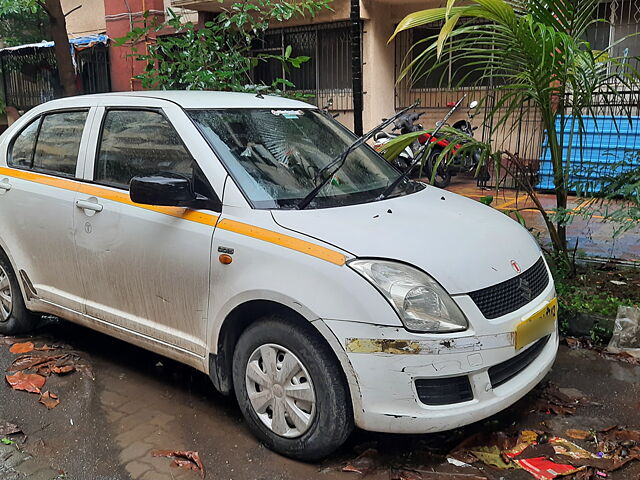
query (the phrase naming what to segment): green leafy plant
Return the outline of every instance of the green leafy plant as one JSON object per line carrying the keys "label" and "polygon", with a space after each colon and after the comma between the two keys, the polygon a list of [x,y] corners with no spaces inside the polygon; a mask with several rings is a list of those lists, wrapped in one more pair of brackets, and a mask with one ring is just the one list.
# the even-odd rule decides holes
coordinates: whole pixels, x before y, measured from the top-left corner
{"label": "green leafy plant", "polygon": [[[477,78],[478,83],[495,85],[491,93],[495,99],[487,114],[487,124],[494,132],[533,109],[539,113],[546,136],[553,170],[556,205],[559,210],[567,210],[569,174],[573,160],[585,134],[585,116],[595,117],[593,99],[595,95],[610,108],[624,103],[619,88],[637,86],[640,80],[637,72],[626,59],[614,57],[612,53],[613,44],[604,50],[594,50],[586,39],[586,29],[595,22],[605,22],[597,17],[598,0],[551,0],[544,2],[529,0],[474,0],[458,7],[455,0],[448,0],[445,7],[423,10],[409,15],[400,22],[391,40],[400,32],[435,22],[443,22],[438,35],[416,42],[404,62],[401,78],[410,75],[414,82],[422,76],[436,74],[445,64],[464,65],[466,73],[458,81],[462,82]],[[571,273],[576,271],[567,245],[566,224],[548,214],[537,197],[533,172],[527,172],[528,165],[510,152],[493,152],[470,138],[466,148],[483,148],[483,162],[493,161],[500,179],[501,172],[508,172],[529,195],[543,218],[549,234],[556,260]],[[450,161],[451,157],[442,152],[441,161]],[[394,148],[400,148],[401,142],[397,141]]]}
{"label": "green leafy plant", "polygon": [[[220,7],[221,11],[216,17],[199,28],[191,22],[183,22],[181,17],[169,8],[167,21],[160,22],[153,16],[145,15],[143,25],[135,28],[126,36],[116,40],[116,45],[130,45],[135,59],[146,63],[145,72],[135,77],[140,79],[143,87],[155,89],[176,89],[217,90],[266,93],[282,93],[287,89],[293,89],[294,85],[283,76],[275,79],[269,84],[256,84],[252,78],[252,71],[261,62],[277,62],[285,73],[291,68],[298,68],[310,58],[306,56],[294,56],[293,49],[289,44],[280,55],[254,52],[255,44],[272,24],[307,14],[314,15],[322,9],[328,9],[330,0],[304,0],[292,2],[281,0],[256,0],[251,2],[236,2]],[[159,31],[172,31],[171,35],[156,36]]]}
{"label": "green leafy plant", "polygon": [[0,438],[0,443],[4,444],[5,445],[12,445],[16,443],[10,439],[6,438],[2,438],[1,440]]}

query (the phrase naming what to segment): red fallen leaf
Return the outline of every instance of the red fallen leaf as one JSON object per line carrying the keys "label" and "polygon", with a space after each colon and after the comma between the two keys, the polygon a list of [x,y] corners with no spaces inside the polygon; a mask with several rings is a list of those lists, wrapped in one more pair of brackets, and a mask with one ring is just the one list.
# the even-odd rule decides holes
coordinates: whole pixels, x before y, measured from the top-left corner
{"label": "red fallen leaf", "polygon": [[31,342],[25,342],[23,343],[16,343],[11,346],[9,350],[12,353],[17,354],[21,354],[30,352],[34,350],[34,344]]}
{"label": "red fallen leaf", "polygon": [[76,370],[75,366],[71,365],[67,365],[59,366],[53,365],[49,367],[49,368],[52,373],[60,374],[64,374],[72,372]]}
{"label": "red fallen leaf", "polygon": [[49,392],[50,391],[47,391],[40,396],[39,402],[46,406],[48,409],[52,409],[56,407],[60,402],[57,395]]}
{"label": "red fallen leaf", "polygon": [[40,393],[40,389],[44,386],[46,380],[43,376],[35,374],[26,374],[22,372],[18,372],[13,375],[7,375],[4,377],[14,390],[23,390],[32,393]]}
{"label": "red fallen leaf", "polygon": [[175,457],[175,458],[171,465],[177,467],[192,470],[200,473],[201,478],[205,479],[205,470],[199,456],[198,452],[190,451],[162,450],[155,450],[150,453],[154,457]]}

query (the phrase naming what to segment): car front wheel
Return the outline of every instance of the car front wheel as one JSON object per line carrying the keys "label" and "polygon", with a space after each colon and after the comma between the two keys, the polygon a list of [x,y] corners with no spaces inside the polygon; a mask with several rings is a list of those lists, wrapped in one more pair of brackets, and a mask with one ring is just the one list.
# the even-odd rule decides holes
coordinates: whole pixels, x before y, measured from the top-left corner
{"label": "car front wheel", "polygon": [[252,324],[241,336],[235,348],[233,364],[233,377],[235,393],[244,416],[254,434],[269,448],[284,455],[303,460],[316,460],[329,454],[344,442],[353,428],[353,419],[348,389],[339,363],[328,346],[311,325],[304,320],[299,321],[281,316],[269,316]]}

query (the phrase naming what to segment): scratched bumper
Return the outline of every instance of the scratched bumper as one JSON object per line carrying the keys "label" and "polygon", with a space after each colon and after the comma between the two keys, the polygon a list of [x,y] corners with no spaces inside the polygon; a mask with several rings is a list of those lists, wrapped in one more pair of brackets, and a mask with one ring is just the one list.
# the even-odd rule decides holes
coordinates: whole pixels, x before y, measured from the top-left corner
{"label": "scratched bumper", "polygon": [[[409,332],[402,328],[329,320],[324,321],[342,345],[357,379],[360,403],[355,413],[356,424],[365,430],[394,433],[422,433],[442,431],[459,427],[484,419],[510,406],[536,386],[552,367],[558,349],[558,334],[554,332],[533,362],[505,383],[493,388],[489,376],[489,368],[510,359],[527,349],[515,350],[513,333],[517,324],[554,296],[552,285],[535,301],[510,315],[495,322],[469,315],[474,305],[465,305],[465,311],[470,319],[472,328],[463,335],[422,335]],[[473,393],[473,400],[443,405],[427,405],[420,402],[414,382],[419,379],[432,379],[467,376]],[[465,298],[457,299],[459,304],[465,304]]]}

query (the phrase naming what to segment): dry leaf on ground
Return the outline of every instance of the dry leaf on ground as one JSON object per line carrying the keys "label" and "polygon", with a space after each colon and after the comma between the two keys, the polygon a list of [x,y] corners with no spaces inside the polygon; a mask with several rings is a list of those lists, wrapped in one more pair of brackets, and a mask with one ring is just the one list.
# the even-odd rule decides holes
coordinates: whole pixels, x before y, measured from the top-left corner
{"label": "dry leaf on ground", "polygon": [[44,386],[46,380],[43,376],[35,374],[26,374],[22,372],[18,372],[13,375],[7,375],[4,377],[14,390],[23,390],[32,393],[40,393],[40,389]]}
{"label": "dry leaf on ground", "polygon": [[22,432],[21,428],[14,424],[7,422],[0,421],[0,436],[10,435]]}
{"label": "dry leaf on ground", "polygon": [[589,432],[584,430],[574,429],[569,429],[565,432],[568,437],[573,439],[584,440],[591,437],[593,435]]}
{"label": "dry leaf on ground", "polygon": [[46,344],[45,344],[40,347],[35,347],[35,350],[40,351],[53,351],[58,349],[56,346],[52,347]]}
{"label": "dry leaf on ground", "polygon": [[20,371],[32,368],[48,363],[52,363],[63,357],[62,355],[44,355],[40,356],[36,355],[24,355],[16,359],[7,370],[9,372],[13,372]]}
{"label": "dry leaf on ground", "polygon": [[48,391],[43,393],[40,397],[39,402],[46,406],[48,409],[52,409],[56,407],[60,402],[60,401],[57,395]]}
{"label": "dry leaf on ground", "polygon": [[166,450],[155,450],[150,453],[154,457],[175,457],[171,465],[172,466],[178,467],[195,471],[200,473],[201,478],[205,478],[205,470],[199,456],[198,452],[192,451]]}
{"label": "dry leaf on ground", "polygon": [[31,342],[25,342],[23,343],[16,343],[11,346],[9,350],[12,353],[17,354],[21,354],[30,352],[34,350],[34,344]]}

